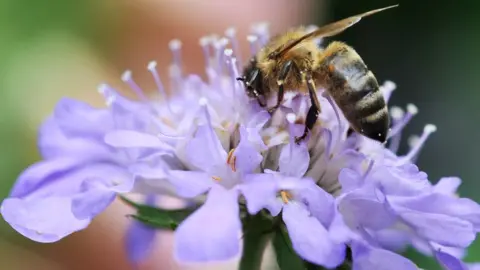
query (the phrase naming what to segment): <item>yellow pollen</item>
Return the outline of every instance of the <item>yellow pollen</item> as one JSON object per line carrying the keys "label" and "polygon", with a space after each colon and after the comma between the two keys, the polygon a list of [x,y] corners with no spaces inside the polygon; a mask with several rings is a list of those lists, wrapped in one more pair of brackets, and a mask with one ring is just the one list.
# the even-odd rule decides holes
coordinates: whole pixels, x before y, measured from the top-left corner
{"label": "yellow pollen", "polygon": [[216,181],[219,182],[221,181],[221,178],[217,176],[212,176],[211,178]]}
{"label": "yellow pollen", "polygon": [[289,202],[289,200],[293,199],[292,198],[292,195],[287,191],[280,191],[280,195],[282,200],[285,204]]}
{"label": "yellow pollen", "polygon": [[229,164],[233,172],[236,172],[236,156],[233,155],[233,154],[235,150],[235,148],[234,148],[230,150],[227,156],[227,164]]}
{"label": "yellow pollen", "polygon": [[173,128],[174,126],[174,124],[170,119],[163,117],[159,119],[167,125]]}

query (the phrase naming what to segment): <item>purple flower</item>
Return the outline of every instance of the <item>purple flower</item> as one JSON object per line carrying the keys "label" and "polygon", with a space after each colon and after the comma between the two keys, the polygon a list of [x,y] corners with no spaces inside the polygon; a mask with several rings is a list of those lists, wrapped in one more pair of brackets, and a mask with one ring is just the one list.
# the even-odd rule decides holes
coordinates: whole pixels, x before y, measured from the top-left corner
{"label": "purple flower", "polygon": [[113,149],[103,143],[102,135],[113,126],[111,115],[108,110],[94,109],[83,103],[69,99],[64,99],[59,102],[52,117],[48,118],[42,127],[39,137],[39,148],[45,159],[31,166],[20,175],[8,198],[2,202],[1,211],[4,218],[11,226],[26,237],[39,242],[54,242],[76,231],[84,229],[90,222],[92,218],[105,209],[113,201],[117,192],[127,192],[132,188],[133,180],[124,166],[125,158],[120,155]]}
{"label": "purple flower", "polygon": [[[269,213],[271,220],[279,220],[286,228],[294,249],[303,260],[329,268],[336,267],[345,261],[347,248],[352,251],[352,269],[416,269],[415,264],[398,254],[410,244],[426,255],[434,256],[445,269],[467,269],[462,260],[465,250],[472,242],[480,227],[480,207],[476,202],[454,195],[461,180],[453,177],[443,178],[434,186],[426,175],[414,163],[427,139],[435,130],[435,126],[427,124],[422,135],[410,140],[411,150],[403,156],[396,154],[404,127],[418,111],[414,105],[408,105],[406,112],[397,107],[391,107],[392,128],[388,136],[388,147],[350,131],[349,124],[332,99],[320,88],[317,94],[322,108],[318,123],[309,133],[306,140],[297,145],[292,140],[303,132],[310,101],[307,96],[289,90],[280,109],[271,115],[254,100],[249,100],[241,83],[236,80],[240,66],[237,48],[227,49],[228,43],[237,44],[233,32],[229,30],[226,38],[203,37],[200,43],[205,55],[207,81],[196,75],[183,73],[180,61],[181,43],[175,40],[170,43],[174,61],[170,68],[171,88],[168,96],[156,69],[156,62],[150,62],[147,68],[156,83],[159,96],[149,98],[136,83],[130,70],[123,73],[122,79],[138,97],[138,101],[129,100],[105,83],[97,89],[105,97],[107,109],[95,109],[83,103],[64,98],[40,129],[39,146],[43,160],[26,169],[19,177],[8,198],[2,202],[1,212],[5,220],[20,233],[38,242],[53,242],[84,228],[113,201],[118,193],[135,193],[149,197],[166,195],[200,206],[178,225],[174,238],[174,255],[180,262],[203,262],[227,260],[240,254],[243,216]],[[135,221],[127,233],[126,247],[130,262],[139,263],[149,255],[154,238],[155,230]],[[260,26],[253,31],[259,36],[249,37],[252,53],[268,39],[268,30]],[[392,82],[386,82],[380,89],[387,102],[396,86]]]}
{"label": "purple flower", "polygon": [[335,214],[335,203],[333,197],[318,186],[312,178],[302,178],[308,168],[310,157],[305,143],[298,145],[293,142],[294,134],[293,120],[295,116],[290,113],[289,118],[291,129],[290,143],[283,147],[279,157],[279,172],[268,171],[263,174],[251,174],[246,176],[245,183],[242,187],[242,192],[245,196],[250,214],[256,214],[263,208],[267,208],[273,217],[281,212],[295,251],[306,260],[329,268],[337,266],[342,263],[345,257],[345,245],[336,241],[330,234],[329,229]]}
{"label": "purple flower", "polygon": [[417,270],[418,268],[414,263],[398,254],[384,249],[371,247],[371,246],[358,242],[354,242],[351,247],[352,249],[353,265],[352,269],[359,270],[381,269],[402,270]]}

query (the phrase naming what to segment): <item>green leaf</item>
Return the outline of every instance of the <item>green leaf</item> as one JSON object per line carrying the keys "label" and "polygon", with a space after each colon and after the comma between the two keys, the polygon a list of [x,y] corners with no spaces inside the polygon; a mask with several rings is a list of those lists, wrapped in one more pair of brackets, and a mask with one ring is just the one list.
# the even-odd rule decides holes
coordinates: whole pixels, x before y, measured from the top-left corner
{"label": "green leaf", "polygon": [[136,214],[129,216],[145,224],[154,228],[174,230],[177,226],[193,212],[197,209],[195,208],[191,208],[176,210],[170,210],[162,209],[155,207],[147,205],[139,204],[128,199],[126,197],[120,196],[121,199],[127,204],[137,210]]}
{"label": "green leaf", "polygon": [[260,270],[263,258],[263,255],[268,241],[271,235],[273,224],[272,220],[261,213],[253,216],[247,216],[243,221],[243,229],[244,233],[243,238],[243,250],[241,259],[239,267],[240,270]]}

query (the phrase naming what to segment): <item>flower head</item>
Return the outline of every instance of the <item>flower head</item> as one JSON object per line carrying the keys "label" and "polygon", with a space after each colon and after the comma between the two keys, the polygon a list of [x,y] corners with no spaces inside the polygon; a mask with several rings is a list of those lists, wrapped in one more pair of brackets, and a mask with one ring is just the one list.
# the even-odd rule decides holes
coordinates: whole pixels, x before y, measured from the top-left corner
{"label": "flower head", "polygon": [[[286,228],[294,251],[305,261],[333,269],[348,259],[355,269],[416,269],[414,263],[396,253],[409,245],[437,258],[442,265],[461,264],[462,251],[473,241],[480,226],[480,206],[471,200],[454,196],[460,180],[454,177],[442,178],[435,186],[414,163],[423,145],[436,128],[427,124],[422,135],[413,140],[410,152],[402,156],[396,155],[403,128],[418,111],[414,105],[408,105],[406,112],[396,107],[391,108],[392,127],[388,136],[388,147],[352,132],[348,122],[334,102],[322,88],[316,90],[322,109],[317,123],[305,140],[298,144],[293,139],[302,134],[309,105],[309,97],[293,92],[287,93],[283,104],[273,115],[248,98],[241,83],[237,81],[239,64],[234,33],[230,29],[225,38],[204,37],[200,42],[205,55],[207,82],[196,75],[183,75],[180,62],[181,43],[173,40],[169,45],[175,60],[170,67],[171,95],[167,95],[154,62],[147,64],[161,96],[155,99],[147,96],[134,80],[131,71],[126,71],[121,78],[139,98],[135,101],[127,99],[107,84],[102,84],[98,91],[105,97],[107,108],[97,109],[80,102],[68,99],[60,101],[54,113],[43,125],[39,137],[39,144],[44,160],[32,165],[21,174],[9,197],[2,202],[1,211],[4,218],[14,229],[31,239],[41,242],[53,242],[84,228],[113,201],[117,194],[135,193],[147,196],[173,196],[198,207],[175,227],[174,254],[182,262],[202,262],[224,260],[240,255],[240,243],[247,216],[264,215],[274,228]],[[136,263],[147,255],[153,239],[153,229],[134,223],[128,234],[127,243],[130,259]],[[248,39],[253,53],[269,39],[265,26],[258,26]],[[380,89],[388,101],[396,85],[387,81]]]}

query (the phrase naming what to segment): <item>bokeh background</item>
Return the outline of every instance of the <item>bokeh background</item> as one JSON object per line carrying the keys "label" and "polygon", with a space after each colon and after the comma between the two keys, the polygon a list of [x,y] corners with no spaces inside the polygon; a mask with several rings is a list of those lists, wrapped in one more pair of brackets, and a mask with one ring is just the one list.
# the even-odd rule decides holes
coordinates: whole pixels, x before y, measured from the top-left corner
{"label": "bokeh background", "polygon": [[[236,26],[240,37],[244,37],[252,23],[269,20],[273,34],[299,24],[321,24],[372,9],[399,3],[401,7],[367,19],[337,37],[355,47],[379,81],[393,80],[398,86],[391,103],[402,106],[412,102],[419,107],[420,113],[408,127],[407,132],[419,134],[426,123],[436,123],[438,130],[427,143],[417,163],[435,181],[442,176],[459,175],[464,181],[460,191],[461,195],[480,201],[479,157],[480,145],[476,140],[480,135],[480,81],[477,74],[480,70],[479,2],[470,0],[436,2],[422,1],[364,0],[360,1],[340,0],[323,1],[305,0],[224,1],[220,0],[42,0],[0,0],[0,199],[8,195],[9,189],[22,169],[37,160],[36,137],[37,127],[50,112],[58,99],[65,96],[81,99],[99,107],[103,103],[95,88],[104,80],[121,89],[127,89],[120,82],[119,76],[127,68],[132,70],[136,81],[146,89],[153,88],[154,84],[145,67],[149,60],[157,60],[165,78],[170,57],[167,46],[169,39],[180,38],[184,45],[184,61],[187,72],[202,72],[203,61],[198,43],[201,36],[213,33],[221,34],[228,26]],[[126,262],[123,247],[123,234],[128,221],[123,216],[129,211],[120,204],[115,204],[87,229],[55,244],[37,244],[21,237],[0,219],[0,269],[18,270],[65,269],[134,269]],[[171,235],[161,234],[152,257],[141,269],[177,269],[169,251]],[[432,261],[410,251],[409,255],[424,269],[439,269]],[[480,241],[469,250],[467,261],[480,261]],[[242,39],[244,56],[247,51],[246,41]],[[404,152],[408,145],[401,145]]]}

